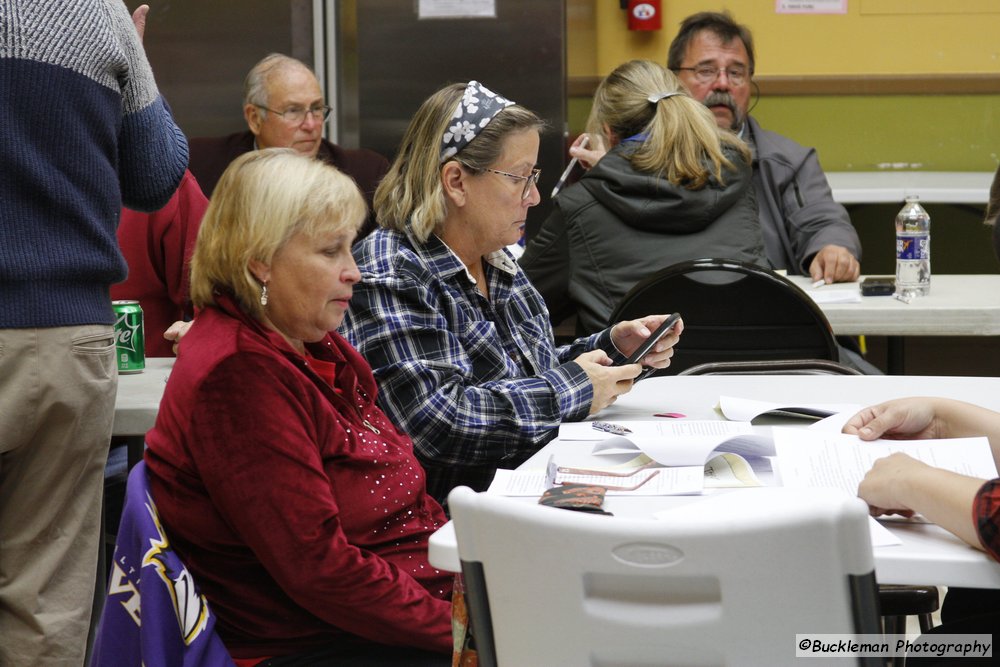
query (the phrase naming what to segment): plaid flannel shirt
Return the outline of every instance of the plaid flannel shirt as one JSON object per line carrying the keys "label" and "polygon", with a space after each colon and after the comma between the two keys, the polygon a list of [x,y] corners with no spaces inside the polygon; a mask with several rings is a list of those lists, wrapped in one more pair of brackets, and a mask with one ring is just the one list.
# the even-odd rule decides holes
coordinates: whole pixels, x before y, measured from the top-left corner
{"label": "plaid flannel shirt", "polygon": [[994,559],[1000,560],[1000,479],[995,479],[987,482],[981,487],[974,500],[973,513],[979,538],[986,552]]}
{"label": "plaid flannel shirt", "polygon": [[556,349],[547,310],[542,299],[505,249],[486,257],[486,277],[491,299],[483,298],[461,260],[435,235],[423,244],[406,234],[381,228],[353,248],[363,278],[356,288],[341,331],[371,364],[379,387],[379,403],[398,427],[413,439],[417,456],[426,468],[429,493],[443,503],[451,489],[461,484],[482,491],[490,484],[497,467],[514,468],[555,436],[560,422],[586,418],[594,394],[584,369],[571,360],[585,351],[601,348],[617,361],[624,359],[613,347],[609,329]]}

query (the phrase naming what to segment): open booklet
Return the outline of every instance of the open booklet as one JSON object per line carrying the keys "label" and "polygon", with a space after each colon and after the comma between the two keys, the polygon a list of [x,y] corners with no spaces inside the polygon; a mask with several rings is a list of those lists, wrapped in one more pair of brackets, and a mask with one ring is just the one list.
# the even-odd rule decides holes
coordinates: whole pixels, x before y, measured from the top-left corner
{"label": "open booklet", "polygon": [[[704,471],[702,466],[689,466],[666,468],[653,468],[646,465],[641,458],[637,458],[623,465],[594,468],[577,468],[555,463],[551,458],[547,470],[512,470],[498,469],[487,493],[509,496],[541,496],[546,490],[557,484],[572,483],[606,487],[608,496],[618,495],[637,496],[699,494],[704,488]],[[563,471],[586,470],[586,475]]]}
{"label": "open booklet", "polygon": [[871,468],[875,460],[897,452],[903,452],[930,465],[973,477],[992,479],[998,476],[988,439],[984,437],[944,439],[863,441],[853,435],[805,429],[774,427],[773,432],[776,454],[776,468],[784,487],[837,487],[855,496],[862,478]]}
{"label": "open booklet", "polygon": [[600,437],[587,457],[579,462],[567,460],[550,461],[548,470],[498,471],[489,492],[505,495],[539,495],[554,484],[581,483],[604,486],[610,495],[672,495],[698,493],[705,487],[760,486],[754,471],[771,471],[769,456],[774,455],[773,442],[768,434],[755,433],[751,424],[713,420],[681,420],[668,422],[637,421],[614,424],[626,435],[609,437],[607,432],[593,429],[591,423],[564,424],[560,431],[560,437],[567,440]]}

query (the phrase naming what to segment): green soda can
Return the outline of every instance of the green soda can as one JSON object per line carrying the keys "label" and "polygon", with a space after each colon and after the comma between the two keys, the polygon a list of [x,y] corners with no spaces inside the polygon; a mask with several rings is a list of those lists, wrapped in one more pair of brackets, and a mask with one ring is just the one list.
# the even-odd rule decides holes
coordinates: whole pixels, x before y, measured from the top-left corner
{"label": "green soda can", "polygon": [[112,302],[112,307],[115,314],[115,330],[116,352],[119,373],[141,373],[145,367],[143,313],[138,301],[132,300],[117,300]]}

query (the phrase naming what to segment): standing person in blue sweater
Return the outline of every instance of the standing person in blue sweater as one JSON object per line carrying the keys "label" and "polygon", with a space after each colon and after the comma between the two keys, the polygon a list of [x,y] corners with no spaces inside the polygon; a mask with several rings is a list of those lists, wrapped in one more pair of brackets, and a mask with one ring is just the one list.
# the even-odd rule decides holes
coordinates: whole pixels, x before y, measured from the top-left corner
{"label": "standing person in blue sweater", "polygon": [[0,665],[82,666],[89,626],[97,563],[103,476],[114,411],[117,377],[109,286],[125,277],[126,267],[115,239],[121,205],[152,211],[164,205],[179,184],[187,163],[187,144],[156,87],[136,29],[145,12],[138,10],[135,25],[122,0],[0,0],[0,193],[0,638]]}

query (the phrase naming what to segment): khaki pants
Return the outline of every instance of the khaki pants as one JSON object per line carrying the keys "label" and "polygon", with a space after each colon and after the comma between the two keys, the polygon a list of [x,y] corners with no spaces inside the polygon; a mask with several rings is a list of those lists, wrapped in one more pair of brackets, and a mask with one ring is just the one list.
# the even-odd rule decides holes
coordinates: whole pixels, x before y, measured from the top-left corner
{"label": "khaki pants", "polygon": [[117,380],[113,328],[104,324],[70,327],[0,330],[0,665],[11,667],[34,665],[79,667],[83,664],[91,614],[97,564],[104,469],[113,420]]}

